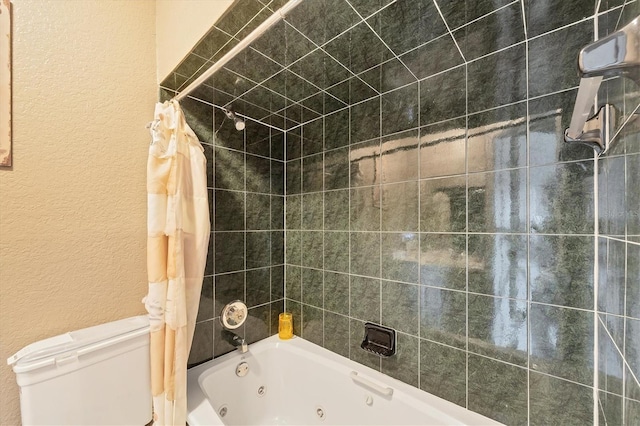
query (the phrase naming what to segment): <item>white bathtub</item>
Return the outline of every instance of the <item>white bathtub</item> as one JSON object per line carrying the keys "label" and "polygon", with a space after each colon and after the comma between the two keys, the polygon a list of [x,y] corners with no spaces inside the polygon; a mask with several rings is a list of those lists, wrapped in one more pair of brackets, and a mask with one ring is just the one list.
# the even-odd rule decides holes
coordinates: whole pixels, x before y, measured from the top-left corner
{"label": "white bathtub", "polygon": [[[190,426],[211,425],[342,425],[499,425],[500,423],[427,393],[299,338],[283,341],[276,335],[249,346],[249,352],[242,354],[236,351],[188,370],[188,422]],[[236,367],[243,362],[247,363],[248,371],[244,377],[236,376]],[[225,412],[225,416],[217,416],[221,411]]]}

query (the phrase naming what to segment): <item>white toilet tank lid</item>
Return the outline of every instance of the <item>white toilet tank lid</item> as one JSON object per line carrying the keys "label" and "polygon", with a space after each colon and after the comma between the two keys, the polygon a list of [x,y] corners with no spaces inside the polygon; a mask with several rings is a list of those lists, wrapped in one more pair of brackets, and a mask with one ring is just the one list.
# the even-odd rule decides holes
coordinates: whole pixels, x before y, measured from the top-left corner
{"label": "white toilet tank lid", "polygon": [[21,373],[55,363],[57,357],[73,352],[78,356],[139,336],[149,333],[149,322],[147,314],[111,322],[70,332],[36,342],[25,347],[6,360],[12,366],[15,373]]}

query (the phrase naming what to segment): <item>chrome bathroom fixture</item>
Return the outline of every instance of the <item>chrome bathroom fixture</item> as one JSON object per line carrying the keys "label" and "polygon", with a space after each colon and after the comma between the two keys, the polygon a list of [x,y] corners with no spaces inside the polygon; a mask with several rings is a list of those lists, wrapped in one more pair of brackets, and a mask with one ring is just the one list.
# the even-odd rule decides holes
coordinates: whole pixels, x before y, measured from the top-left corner
{"label": "chrome bathroom fixture", "polygon": [[623,76],[631,79],[640,85],[640,15],[623,28],[607,36],[588,45],[581,50],[578,56],[578,74],[581,78],[575,105],[569,129],[565,130],[565,142],[586,144],[594,149],[598,155],[607,151],[615,122],[615,110],[613,105],[606,104],[592,117],[588,119],[595,96],[604,77]]}
{"label": "chrome bathroom fixture", "polygon": [[236,300],[225,305],[222,311],[220,316],[220,320],[224,328],[228,330],[233,330],[239,328],[246,320],[248,311],[246,306],[241,300]]}
{"label": "chrome bathroom fixture", "polygon": [[240,131],[244,130],[245,126],[244,122],[241,118],[237,116],[235,112],[230,109],[226,108],[223,107],[222,109],[226,116],[228,118],[234,121],[235,126],[236,130]]}
{"label": "chrome bathroom fixture", "polygon": [[238,347],[242,354],[248,352],[248,345],[244,339],[231,331],[236,329],[242,326],[246,320],[248,313],[247,306],[240,299],[226,304],[221,313],[220,318],[221,323],[225,330],[223,330],[222,335],[229,343],[236,347]]}

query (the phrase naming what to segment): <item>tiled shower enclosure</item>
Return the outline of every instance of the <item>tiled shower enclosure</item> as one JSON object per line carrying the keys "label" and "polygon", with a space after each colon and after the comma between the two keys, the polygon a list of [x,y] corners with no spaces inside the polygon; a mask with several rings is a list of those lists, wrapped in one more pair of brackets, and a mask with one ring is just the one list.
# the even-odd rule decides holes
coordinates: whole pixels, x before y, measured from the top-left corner
{"label": "tiled shower enclosure", "polygon": [[[295,10],[227,64],[181,103],[190,123],[204,144],[211,166],[212,242],[190,363],[197,364],[234,349],[222,337],[218,317],[225,302],[242,298],[251,309],[243,332],[250,343],[277,332],[277,314],[286,308],[294,313],[296,335],[429,392],[507,424],[640,424],[640,88],[631,79],[605,79],[597,100],[614,104],[619,114],[614,146],[597,160],[591,148],[563,143],[577,91],[576,55],[583,46],[618,29],[640,14],[640,2],[619,0],[304,0]],[[162,84],[163,99],[183,89],[283,4],[284,0],[238,0]],[[366,320],[398,330],[398,355],[384,360],[359,349]],[[225,106],[248,118],[246,130],[238,132],[219,108]]]}

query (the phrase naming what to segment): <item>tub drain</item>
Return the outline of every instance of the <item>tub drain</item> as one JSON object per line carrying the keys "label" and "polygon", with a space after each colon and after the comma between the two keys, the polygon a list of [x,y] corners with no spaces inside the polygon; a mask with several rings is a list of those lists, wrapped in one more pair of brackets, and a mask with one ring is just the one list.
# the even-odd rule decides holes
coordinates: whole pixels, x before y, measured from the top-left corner
{"label": "tub drain", "polygon": [[223,406],[219,409],[218,413],[221,418],[225,417],[227,413],[227,406]]}
{"label": "tub drain", "polygon": [[264,386],[260,386],[257,390],[257,395],[260,397],[264,396],[266,393],[266,387]]}
{"label": "tub drain", "polygon": [[321,420],[324,420],[326,415],[324,410],[322,407],[318,406],[317,408],[316,406],[316,413],[317,417]]}

